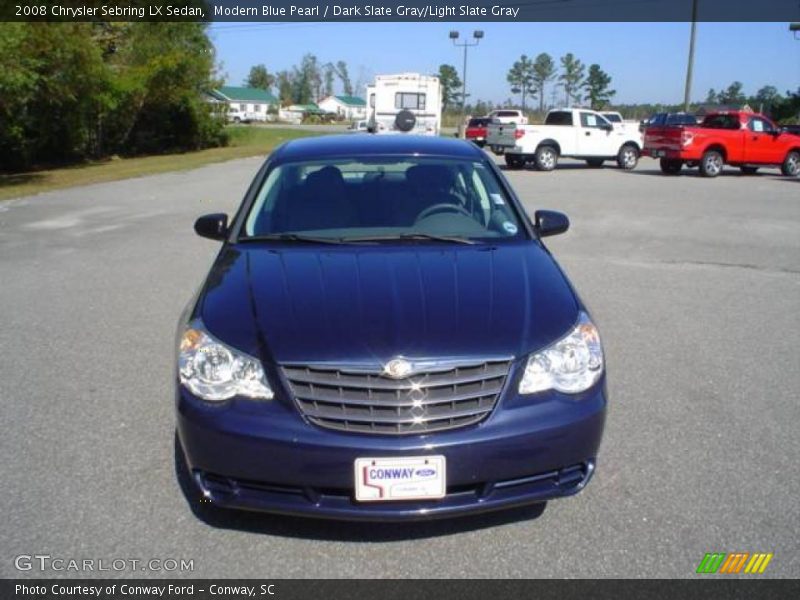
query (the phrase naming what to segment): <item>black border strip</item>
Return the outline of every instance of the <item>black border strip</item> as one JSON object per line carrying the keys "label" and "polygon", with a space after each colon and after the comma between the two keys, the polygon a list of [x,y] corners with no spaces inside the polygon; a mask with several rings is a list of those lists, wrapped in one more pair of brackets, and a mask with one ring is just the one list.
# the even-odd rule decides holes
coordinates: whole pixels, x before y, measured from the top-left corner
{"label": "black border strip", "polygon": [[[698,22],[785,22],[800,21],[800,3],[796,0],[507,0],[432,0],[334,0],[37,0],[8,0],[0,4],[0,21],[204,21],[227,22],[463,22],[690,22],[695,2]],[[347,7],[349,11],[337,11],[336,7]]]}
{"label": "black border strip", "polygon": [[[550,600],[587,599],[597,600],[627,598],[647,599],[678,598],[684,600],[718,598],[729,600],[756,598],[796,598],[800,596],[800,583],[796,580],[774,580],[737,577],[707,579],[697,575],[694,580],[485,580],[305,580],[151,579],[50,579],[0,580],[0,596],[5,600],[28,598],[38,600],[67,600],[93,598],[104,600],[150,600],[156,598],[175,600],[232,600],[249,597],[280,600],[339,599],[363,600],[368,597],[382,600],[451,599],[465,600],[495,598]],[[152,588],[159,587],[166,588],[163,594],[124,593],[123,586]],[[253,597],[243,593],[221,593],[221,588],[254,588]],[[19,586],[25,586],[30,590],[38,587],[38,592],[21,593]],[[77,593],[68,593],[71,588],[86,589]],[[91,588],[100,589],[100,594],[92,593]],[[215,585],[217,593],[211,591]]]}

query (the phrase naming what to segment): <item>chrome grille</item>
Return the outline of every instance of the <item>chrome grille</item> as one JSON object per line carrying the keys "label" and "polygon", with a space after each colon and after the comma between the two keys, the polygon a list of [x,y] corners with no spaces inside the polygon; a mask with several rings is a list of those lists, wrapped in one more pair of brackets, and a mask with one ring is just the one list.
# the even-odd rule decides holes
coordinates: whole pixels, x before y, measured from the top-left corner
{"label": "chrome grille", "polygon": [[287,365],[282,368],[298,408],[311,422],[326,428],[356,432],[393,435],[417,434],[458,428],[479,422],[493,410],[509,369],[510,360],[492,360],[487,362],[450,364],[415,373],[403,379],[392,379],[377,371],[366,372],[350,368],[325,366]]}

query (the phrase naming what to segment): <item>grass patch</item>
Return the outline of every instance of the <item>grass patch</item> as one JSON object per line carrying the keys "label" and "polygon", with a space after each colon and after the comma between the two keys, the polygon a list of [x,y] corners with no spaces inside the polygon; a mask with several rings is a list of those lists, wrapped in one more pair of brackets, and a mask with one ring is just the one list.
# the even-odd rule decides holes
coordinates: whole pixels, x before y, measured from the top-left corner
{"label": "grass patch", "polygon": [[110,159],[54,169],[12,174],[0,174],[0,200],[39,193],[57,189],[118,180],[166,172],[188,170],[212,163],[258,155],[266,155],[283,141],[320,134],[316,132],[267,126],[232,126],[228,128],[230,135],[230,146],[184,153],[130,158]]}

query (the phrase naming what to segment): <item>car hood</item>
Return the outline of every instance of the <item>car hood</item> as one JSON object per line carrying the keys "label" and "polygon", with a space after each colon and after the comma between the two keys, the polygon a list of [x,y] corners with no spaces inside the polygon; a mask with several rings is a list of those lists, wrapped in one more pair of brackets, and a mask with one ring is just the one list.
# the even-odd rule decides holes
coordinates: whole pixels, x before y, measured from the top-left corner
{"label": "car hood", "polygon": [[535,241],[517,244],[461,246],[424,245],[384,246],[307,246],[231,245],[222,251],[210,273],[197,309],[205,325],[216,338],[262,359],[278,364],[319,362],[380,365],[398,355],[413,359],[518,357],[545,346],[562,336],[576,321],[579,307],[577,298],[549,253]]}

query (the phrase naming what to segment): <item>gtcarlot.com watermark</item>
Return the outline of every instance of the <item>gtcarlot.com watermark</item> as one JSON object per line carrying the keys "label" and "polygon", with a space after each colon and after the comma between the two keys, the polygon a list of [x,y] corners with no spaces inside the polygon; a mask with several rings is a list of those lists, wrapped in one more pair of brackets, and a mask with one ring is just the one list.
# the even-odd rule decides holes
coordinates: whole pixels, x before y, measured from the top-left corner
{"label": "gtcarlot.com watermark", "polygon": [[179,558],[151,558],[147,559],[133,558],[81,558],[52,556],[48,554],[23,554],[14,557],[14,567],[19,571],[62,572],[103,572],[107,573],[120,572],[156,572],[160,573],[179,572],[194,572],[194,560]]}

